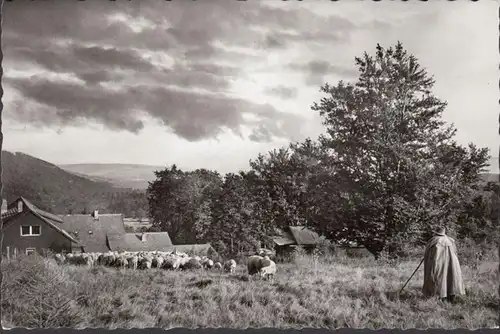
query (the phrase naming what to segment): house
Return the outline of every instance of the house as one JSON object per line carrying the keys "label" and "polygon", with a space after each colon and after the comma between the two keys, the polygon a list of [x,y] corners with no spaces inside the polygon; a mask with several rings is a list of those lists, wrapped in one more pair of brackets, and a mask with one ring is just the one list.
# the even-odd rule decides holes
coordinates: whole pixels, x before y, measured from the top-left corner
{"label": "house", "polygon": [[132,233],[127,233],[110,235],[108,238],[110,247],[113,251],[130,251],[134,252],[147,251],[169,251],[173,245],[168,232],[145,232],[140,234]]}
{"label": "house", "polygon": [[210,244],[184,245],[173,245],[168,232],[149,232],[140,234],[126,233],[122,214],[100,214],[97,209],[91,214],[62,215],[60,216],[43,211],[21,196],[20,198],[8,206],[3,201],[1,216],[4,225],[3,232],[4,236],[2,252],[10,254],[21,252],[28,254],[41,251],[45,249],[55,252],[78,253],[83,252],[88,253],[114,251],[175,251],[184,252],[196,255],[213,257],[218,255]]}
{"label": "house", "polygon": [[87,253],[98,252],[106,252],[112,250],[109,243],[109,238],[118,235],[125,235],[125,231],[122,214],[99,214],[98,210],[96,210],[91,214],[86,214],[64,215],[62,218],[64,222],[63,225],[64,229],[72,236],[80,242],[81,246],[78,251]]}
{"label": "house", "polygon": [[301,226],[290,226],[285,229],[278,231],[277,235],[272,238],[274,243],[274,247],[276,252],[276,257],[285,257],[289,256],[296,246],[301,246],[307,251],[311,251],[316,248],[319,240],[319,235],[315,232],[305,227]]}
{"label": "house", "polygon": [[79,241],[65,230],[63,226],[63,220],[59,216],[43,211],[27,200],[22,197],[20,197],[6,207],[6,202],[2,203],[2,211],[1,216],[3,223],[3,237],[2,254],[15,254],[21,252],[27,255],[34,253],[40,253],[44,250],[51,250],[55,252],[71,252],[76,248],[80,247]]}

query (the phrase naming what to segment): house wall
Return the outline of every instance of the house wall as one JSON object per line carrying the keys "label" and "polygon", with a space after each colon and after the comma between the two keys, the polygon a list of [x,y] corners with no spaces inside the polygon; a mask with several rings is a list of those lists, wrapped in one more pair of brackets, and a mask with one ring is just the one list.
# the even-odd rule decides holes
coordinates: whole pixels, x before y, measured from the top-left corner
{"label": "house wall", "polygon": [[[13,220],[8,222],[3,231],[4,235],[2,249],[2,253],[6,255],[7,247],[9,247],[9,251],[12,255],[16,247],[18,254],[24,254],[26,248],[35,248],[39,254],[44,249],[49,249],[55,252],[71,252],[71,241],[66,238],[42,220],[30,212],[27,212],[17,217]],[[37,225],[41,226],[41,235],[37,236],[21,236],[21,225]]]}

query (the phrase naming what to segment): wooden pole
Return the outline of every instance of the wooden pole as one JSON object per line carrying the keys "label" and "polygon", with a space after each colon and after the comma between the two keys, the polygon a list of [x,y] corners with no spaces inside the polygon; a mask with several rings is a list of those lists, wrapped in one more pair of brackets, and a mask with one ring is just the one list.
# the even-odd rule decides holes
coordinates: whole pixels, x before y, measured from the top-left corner
{"label": "wooden pole", "polygon": [[8,245],[6,248],[7,256],[7,260],[10,261],[10,248]]}
{"label": "wooden pole", "polygon": [[425,257],[421,260],[421,261],[418,266],[413,273],[406,282],[399,292],[400,295],[401,293],[411,279],[415,274],[420,267],[424,261]]}

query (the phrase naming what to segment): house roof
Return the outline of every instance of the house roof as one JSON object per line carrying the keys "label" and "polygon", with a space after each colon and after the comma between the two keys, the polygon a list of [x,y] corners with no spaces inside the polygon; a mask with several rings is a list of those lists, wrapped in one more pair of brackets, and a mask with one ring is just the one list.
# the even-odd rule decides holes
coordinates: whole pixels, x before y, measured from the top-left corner
{"label": "house roof", "polygon": [[115,235],[125,234],[125,230],[121,214],[99,214],[98,219],[94,219],[93,215],[77,214],[75,215],[67,215],[63,216],[63,225],[66,230],[76,238],[79,240],[83,247],[85,252],[104,252],[109,251],[107,240],[108,236]]}
{"label": "house roof", "polygon": [[[19,215],[25,212],[30,212],[50,226],[65,237],[74,243],[78,245],[80,243],[66,231],[62,225],[63,219],[56,215],[47,212],[42,210],[37,207],[32,203],[23,197],[19,197],[16,201],[12,202],[8,207],[7,211],[1,214],[1,217],[5,225]],[[28,211],[23,210],[22,212],[18,212],[18,202],[21,201]]]}
{"label": "house roof", "polygon": [[286,231],[280,231],[279,235],[273,237],[274,243],[280,246],[289,245],[314,245],[318,243],[319,239],[319,235],[315,232],[309,229],[302,226],[289,226]]}
{"label": "house roof", "polygon": [[170,238],[168,232],[149,232],[145,233],[145,241],[141,241],[141,234],[132,233],[116,234],[108,236],[109,243],[111,250],[116,251],[137,251],[135,252],[144,251],[171,251],[172,243]]}
{"label": "house roof", "polygon": [[314,245],[318,243],[319,239],[319,235],[315,232],[302,226],[290,226],[289,228],[291,233],[296,241],[297,245]]}
{"label": "house roof", "polygon": [[279,236],[274,237],[273,240],[277,245],[282,246],[296,244],[296,242],[293,236],[290,232],[286,231],[280,231]]}

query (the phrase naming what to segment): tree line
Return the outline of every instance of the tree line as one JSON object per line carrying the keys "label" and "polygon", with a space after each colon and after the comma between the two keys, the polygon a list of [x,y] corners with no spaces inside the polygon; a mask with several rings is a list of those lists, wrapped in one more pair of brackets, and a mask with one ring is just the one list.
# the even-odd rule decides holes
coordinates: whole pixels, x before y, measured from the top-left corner
{"label": "tree line", "polygon": [[250,162],[250,170],[223,175],[207,169],[184,171],[174,165],[155,173],[156,178],[147,188],[148,213],[155,229],[168,231],[174,244],[210,242],[220,252],[232,253],[250,251],[259,246],[272,247],[271,236],[279,229],[291,225],[304,225],[337,243],[352,241],[364,246],[377,257],[384,253],[394,256],[403,254],[407,249],[423,243],[437,226],[446,226],[456,238],[470,238],[479,243],[491,243],[498,235],[500,189],[497,184],[488,184],[485,188],[480,182],[480,174],[488,164],[488,149],[474,145],[462,146],[454,138],[457,130],[443,121],[442,116],[447,104],[433,94],[434,79],[399,42],[386,49],[378,44],[374,56],[366,53],[354,59],[360,75],[357,81],[351,83],[340,81],[334,86],[326,84],[320,88],[324,96],[310,108],[322,117],[325,132],[315,139],[308,138],[258,156]]}

